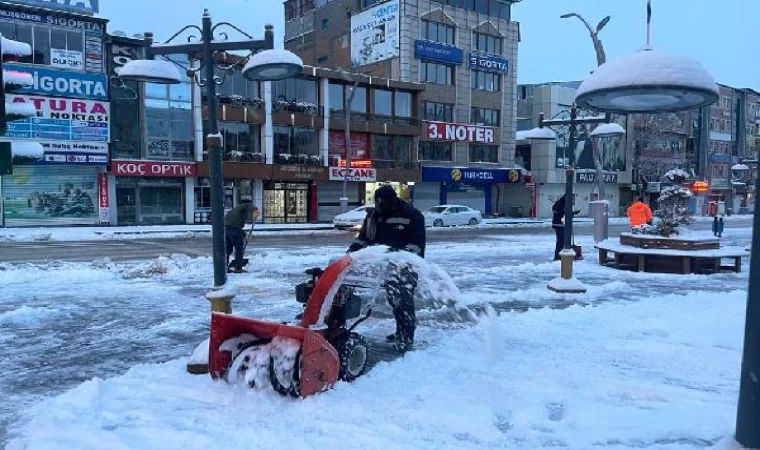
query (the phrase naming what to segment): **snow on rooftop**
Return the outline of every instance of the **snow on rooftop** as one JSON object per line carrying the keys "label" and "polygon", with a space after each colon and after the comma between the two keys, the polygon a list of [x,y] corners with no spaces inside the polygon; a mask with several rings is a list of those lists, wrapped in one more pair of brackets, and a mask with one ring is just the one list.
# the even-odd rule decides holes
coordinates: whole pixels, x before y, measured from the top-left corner
{"label": "snow on rooftop", "polygon": [[546,127],[536,127],[532,129],[520,132],[518,132],[518,139],[537,140],[552,140],[556,139],[556,134],[550,128]]}
{"label": "snow on rooftop", "polygon": [[31,46],[25,43],[9,39],[3,37],[1,41],[3,55],[28,56],[32,54]]}
{"label": "snow on rooftop", "polygon": [[576,97],[595,91],[610,89],[623,86],[635,86],[639,87],[671,85],[684,86],[711,92],[719,96],[719,91],[714,79],[698,61],[683,55],[649,49],[644,49],[638,52],[620,57],[604,64],[596,69],[594,73],[579,86]]}

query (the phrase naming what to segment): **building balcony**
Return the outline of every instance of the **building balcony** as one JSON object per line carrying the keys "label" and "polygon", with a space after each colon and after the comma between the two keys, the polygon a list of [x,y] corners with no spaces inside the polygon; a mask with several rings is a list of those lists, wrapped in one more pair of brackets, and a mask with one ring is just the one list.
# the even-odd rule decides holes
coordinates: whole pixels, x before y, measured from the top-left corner
{"label": "building balcony", "polygon": [[279,153],[275,153],[274,158],[274,164],[287,165],[303,165],[319,167],[323,166],[323,161],[322,157],[318,155],[300,154]]}
{"label": "building balcony", "polygon": [[310,116],[321,116],[321,109],[318,104],[307,102],[287,101],[283,100],[279,100],[273,103],[272,112],[283,112],[300,114],[304,114]]}

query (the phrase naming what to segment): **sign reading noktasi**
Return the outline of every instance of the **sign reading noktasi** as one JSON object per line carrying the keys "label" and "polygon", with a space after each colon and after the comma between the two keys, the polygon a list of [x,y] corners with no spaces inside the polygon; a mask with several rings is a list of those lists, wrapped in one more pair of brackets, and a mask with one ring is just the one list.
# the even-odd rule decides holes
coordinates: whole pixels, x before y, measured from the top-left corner
{"label": "sign reading noktasi", "polygon": [[425,126],[425,137],[430,140],[469,142],[488,144],[496,143],[496,128],[476,125],[462,124],[442,122],[434,122],[424,122]]}
{"label": "sign reading noktasi", "polygon": [[150,177],[195,177],[197,173],[196,164],[188,162],[166,162],[135,160],[112,160],[111,165],[111,171],[117,176]]}
{"label": "sign reading noktasi", "polygon": [[58,98],[38,96],[16,95],[7,95],[6,100],[13,103],[28,103],[33,105],[37,111],[37,116],[30,118],[9,122],[6,137],[16,140],[52,141],[109,142],[110,138],[110,103],[101,101]]}
{"label": "sign reading noktasi", "polygon": [[343,181],[346,175],[346,170],[348,170],[348,181],[357,182],[376,182],[376,171],[372,168],[353,168],[347,169],[344,167],[329,167],[329,180],[334,181]]}
{"label": "sign reading noktasi", "polygon": [[95,14],[99,12],[99,0],[13,0],[9,3],[14,3],[34,6],[58,10],[69,11],[88,14]]}
{"label": "sign reading noktasi", "polygon": [[57,97],[78,98],[100,100],[108,100],[108,87],[107,76],[100,74],[91,74],[50,69],[42,67],[5,63],[3,68],[31,74],[33,78],[33,85],[17,92]]}
{"label": "sign reading noktasi", "polygon": [[351,60],[353,66],[361,66],[369,64],[399,56],[399,0],[392,0],[377,5],[351,17]]}

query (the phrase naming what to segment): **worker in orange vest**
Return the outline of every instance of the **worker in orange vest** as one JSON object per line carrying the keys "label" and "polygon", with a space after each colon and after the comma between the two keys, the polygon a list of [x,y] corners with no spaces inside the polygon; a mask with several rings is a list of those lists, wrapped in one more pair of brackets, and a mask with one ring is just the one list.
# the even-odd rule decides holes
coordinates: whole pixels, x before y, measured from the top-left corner
{"label": "worker in orange vest", "polygon": [[627,214],[631,228],[634,228],[651,223],[653,216],[652,212],[649,206],[645,204],[642,197],[639,197],[636,202],[631,205],[627,210]]}

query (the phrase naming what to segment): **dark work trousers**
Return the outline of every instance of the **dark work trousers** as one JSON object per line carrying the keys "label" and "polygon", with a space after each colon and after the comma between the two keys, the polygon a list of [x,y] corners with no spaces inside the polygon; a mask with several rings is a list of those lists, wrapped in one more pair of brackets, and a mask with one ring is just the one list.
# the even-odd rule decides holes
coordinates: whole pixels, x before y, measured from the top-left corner
{"label": "dark work trousers", "polygon": [[555,231],[556,239],[554,257],[555,261],[560,259],[560,253],[564,247],[564,225],[552,225]]}
{"label": "dark work trousers", "polygon": [[389,269],[389,274],[385,285],[388,296],[388,301],[393,311],[394,317],[396,321],[396,329],[399,342],[409,344],[413,343],[416,326],[416,317],[414,301],[414,295],[418,282],[418,275],[411,265],[391,263]]}
{"label": "dark work trousers", "polygon": [[229,267],[229,260],[234,248],[234,254],[233,269],[242,269],[243,267],[245,233],[242,228],[232,227],[225,227],[226,254]]}

